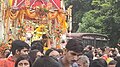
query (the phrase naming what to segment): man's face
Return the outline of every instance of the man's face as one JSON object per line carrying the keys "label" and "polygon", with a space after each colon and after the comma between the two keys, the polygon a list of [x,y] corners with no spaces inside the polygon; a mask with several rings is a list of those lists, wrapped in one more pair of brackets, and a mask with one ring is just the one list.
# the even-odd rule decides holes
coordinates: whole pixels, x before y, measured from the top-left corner
{"label": "man's face", "polygon": [[72,63],[77,61],[79,56],[83,54],[82,53],[78,53],[73,51],[67,51],[66,56],[68,63],[72,64]]}
{"label": "man's face", "polygon": [[27,54],[28,56],[29,50],[30,49],[24,48],[20,51],[20,55],[26,55]]}

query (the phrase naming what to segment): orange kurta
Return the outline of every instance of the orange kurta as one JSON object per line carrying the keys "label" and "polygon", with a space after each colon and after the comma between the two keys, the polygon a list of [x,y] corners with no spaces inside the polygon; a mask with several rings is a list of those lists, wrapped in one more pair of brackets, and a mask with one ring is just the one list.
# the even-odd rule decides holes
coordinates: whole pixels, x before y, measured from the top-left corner
{"label": "orange kurta", "polygon": [[14,67],[15,66],[15,62],[12,57],[11,55],[11,57],[3,59],[0,59],[0,67]]}

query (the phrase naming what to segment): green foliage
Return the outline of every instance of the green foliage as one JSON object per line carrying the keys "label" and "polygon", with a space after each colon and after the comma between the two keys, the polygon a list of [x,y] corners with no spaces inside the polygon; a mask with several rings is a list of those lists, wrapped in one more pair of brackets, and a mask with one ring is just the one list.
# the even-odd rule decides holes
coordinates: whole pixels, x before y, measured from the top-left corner
{"label": "green foliage", "polygon": [[100,5],[100,0],[93,0],[91,4],[93,5],[97,5],[95,6]]}
{"label": "green foliage", "polygon": [[[103,30],[103,23],[102,23],[105,19],[107,17],[103,16],[98,15],[101,13],[97,10],[92,10],[84,14],[83,19],[82,17],[82,22],[79,27],[80,27],[77,32],[84,32],[97,33],[104,33],[102,32]],[[99,17],[98,18],[98,16],[99,16]]]}

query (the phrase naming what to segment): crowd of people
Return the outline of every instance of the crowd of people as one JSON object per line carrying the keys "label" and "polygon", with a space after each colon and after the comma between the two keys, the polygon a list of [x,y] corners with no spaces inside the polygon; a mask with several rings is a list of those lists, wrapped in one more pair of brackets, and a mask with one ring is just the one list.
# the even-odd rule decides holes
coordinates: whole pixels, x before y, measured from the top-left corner
{"label": "crowd of people", "polygon": [[4,52],[5,57],[1,58],[0,59],[0,67],[120,67],[120,57],[119,50],[116,48],[111,48],[107,46],[98,48],[94,47],[95,46],[88,45],[85,47],[79,39],[72,39],[68,40],[66,45],[64,49],[49,48],[47,51],[44,51],[44,41],[39,40],[31,42],[31,46],[25,42],[20,40],[14,40],[11,44],[11,49],[6,49]]}

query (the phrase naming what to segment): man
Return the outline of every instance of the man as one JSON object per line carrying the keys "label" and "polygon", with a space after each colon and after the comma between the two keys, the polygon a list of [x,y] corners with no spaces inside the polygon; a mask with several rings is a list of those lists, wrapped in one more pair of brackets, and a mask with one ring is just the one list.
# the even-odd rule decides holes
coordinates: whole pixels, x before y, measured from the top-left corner
{"label": "man", "polygon": [[35,50],[36,49],[40,51],[42,54],[44,50],[43,47],[45,46],[42,44],[40,40],[35,40],[37,41],[33,41],[31,44],[31,50]]}
{"label": "man", "polygon": [[1,59],[0,62],[0,67],[14,67],[16,59],[21,55],[29,54],[28,53],[29,49],[29,45],[23,41],[19,40],[16,40],[12,42],[11,53],[12,51],[12,56],[7,57],[9,58]]}
{"label": "man", "polygon": [[62,67],[71,67],[73,63],[77,61],[79,56],[82,55],[82,52],[84,48],[83,49],[83,44],[77,39],[70,39],[67,44],[66,47],[65,55],[61,58],[59,60],[62,65]]}
{"label": "man", "polygon": [[48,34],[43,34],[42,37],[41,41],[40,39],[42,45],[44,46],[43,50],[44,48],[44,52],[50,48],[50,43],[49,39]]}
{"label": "man", "polygon": [[36,60],[33,64],[32,67],[62,67],[58,61],[52,57],[48,56],[42,56],[37,59]]}
{"label": "man", "polygon": [[48,40],[48,38],[47,34],[43,34],[42,36],[41,43],[42,45],[47,46],[46,44]]}
{"label": "man", "polygon": [[107,63],[104,59],[100,58],[101,59],[97,59],[93,60],[92,65],[89,66],[91,67],[108,67]]}

